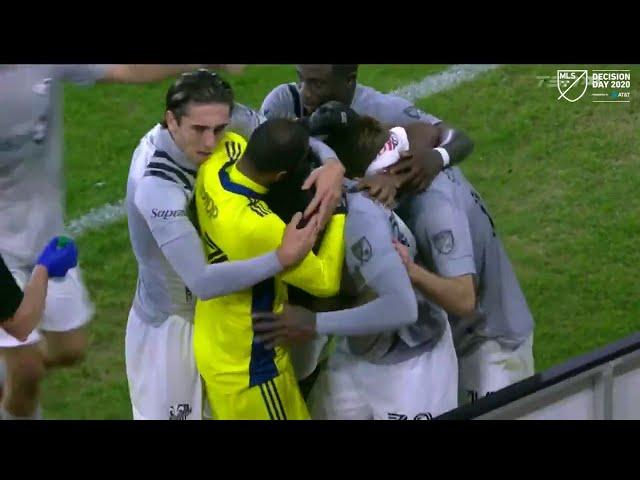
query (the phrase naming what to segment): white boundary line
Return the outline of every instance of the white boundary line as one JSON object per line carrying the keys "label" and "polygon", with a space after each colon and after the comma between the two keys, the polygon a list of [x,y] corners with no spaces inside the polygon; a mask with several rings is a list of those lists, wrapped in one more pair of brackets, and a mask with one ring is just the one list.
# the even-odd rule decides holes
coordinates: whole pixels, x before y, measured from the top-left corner
{"label": "white boundary line", "polygon": [[[461,84],[472,80],[481,73],[497,68],[500,65],[466,65],[454,65],[439,73],[426,76],[420,81],[411,83],[389,93],[400,96],[412,102],[452,89]],[[96,207],[80,217],[71,221],[66,227],[67,232],[74,237],[78,237],[89,231],[103,228],[120,220],[126,216],[126,212],[123,199],[113,203],[109,203],[100,207]]]}

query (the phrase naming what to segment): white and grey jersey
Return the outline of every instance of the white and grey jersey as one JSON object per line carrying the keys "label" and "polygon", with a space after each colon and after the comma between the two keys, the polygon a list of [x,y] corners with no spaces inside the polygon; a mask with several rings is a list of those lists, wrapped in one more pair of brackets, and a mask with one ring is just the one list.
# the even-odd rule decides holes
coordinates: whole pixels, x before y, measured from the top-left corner
{"label": "white and grey jersey", "polygon": [[349,336],[346,341],[342,341],[339,348],[346,348],[350,353],[361,356],[374,363],[388,364],[401,362],[420,354],[433,346],[441,336],[446,324],[446,316],[443,310],[422,298],[418,302],[404,266],[392,243],[393,239],[409,245],[415,241],[409,231],[399,227],[399,220],[393,212],[383,207],[360,192],[351,191],[347,194],[348,212],[345,230],[346,264],[351,281],[359,294],[369,291],[377,298],[359,307],[333,312],[324,312],[317,315],[318,333],[330,333]]}
{"label": "white and grey jersey", "polygon": [[[439,118],[424,112],[407,100],[392,94],[386,94],[357,83],[351,107],[356,113],[373,117],[384,124],[395,126],[403,126],[418,121],[423,121],[435,125],[441,122]],[[278,85],[266,96],[260,111],[266,118],[300,118],[308,115],[302,104],[300,91],[296,83]]]}
{"label": "white and grey jersey", "polygon": [[531,334],[534,324],[532,316],[511,264],[495,228],[494,222],[482,199],[457,166],[441,172],[426,191],[405,201],[398,210],[416,236],[419,252],[428,269],[444,277],[454,277],[470,274],[474,275],[478,299],[475,315],[465,319],[449,315],[455,344],[459,354],[463,354],[485,338],[494,338],[507,348],[516,348]]}
{"label": "white and grey jersey", "polygon": [[[207,264],[199,236],[188,215],[189,205],[192,199],[197,171],[174,142],[168,130],[158,125],[143,137],[134,153],[128,179],[126,203],[131,244],[138,263],[138,281],[133,307],[143,321],[154,324],[163,323],[170,315],[178,315],[188,320],[192,320],[196,296],[204,300],[246,289],[279,273],[283,269],[274,251],[248,260]],[[225,147],[230,151],[238,151],[231,140]]]}
{"label": "white and grey jersey", "polygon": [[64,233],[63,216],[64,206],[62,157],[63,149],[63,100],[62,81],[88,85],[103,77],[107,69],[107,65],[0,65],[0,251],[10,265],[29,266],[34,264],[40,251],[52,237]]}
{"label": "white and grey jersey", "polygon": [[162,247],[194,228],[188,218],[187,211],[189,203],[192,198],[197,171],[173,141],[167,129],[157,125],[142,138],[133,155],[127,186],[126,204],[131,244],[138,263],[138,280],[133,307],[141,318],[150,323],[161,323],[175,313],[188,319],[192,319],[195,299],[162,253]]}

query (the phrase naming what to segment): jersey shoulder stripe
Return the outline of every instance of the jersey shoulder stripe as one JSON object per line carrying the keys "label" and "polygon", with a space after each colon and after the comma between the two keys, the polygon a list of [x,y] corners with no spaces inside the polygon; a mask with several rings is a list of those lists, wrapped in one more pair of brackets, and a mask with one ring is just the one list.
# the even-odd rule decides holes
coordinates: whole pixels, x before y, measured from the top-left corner
{"label": "jersey shoulder stripe", "polygon": [[166,173],[170,173],[174,175],[184,184],[186,188],[192,190],[193,186],[194,180],[187,177],[181,170],[163,162],[153,161],[147,164],[147,171],[153,170],[157,170],[162,171]]}
{"label": "jersey shoulder stripe", "polygon": [[166,152],[161,150],[156,150],[153,155],[153,157],[162,158],[167,160],[172,163],[181,170],[189,174],[194,177],[196,176],[197,172],[196,170],[190,169],[180,165]]}
{"label": "jersey shoulder stripe", "polygon": [[294,84],[286,84],[292,96],[295,114],[297,118],[302,118],[302,105],[301,101],[300,94],[297,88]]}

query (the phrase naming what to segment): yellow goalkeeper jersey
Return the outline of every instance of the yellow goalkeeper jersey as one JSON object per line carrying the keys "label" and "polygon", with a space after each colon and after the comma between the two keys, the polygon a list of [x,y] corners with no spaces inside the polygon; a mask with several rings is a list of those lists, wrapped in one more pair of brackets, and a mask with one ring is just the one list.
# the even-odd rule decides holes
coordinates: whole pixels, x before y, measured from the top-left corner
{"label": "yellow goalkeeper jersey", "polygon": [[[295,267],[243,291],[205,301],[197,300],[195,313],[194,348],[198,368],[207,385],[207,389],[227,394],[266,383],[291,368],[288,351],[280,346],[270,351],[254,340],[251,314],[260,311],[281,311],[287,298],[287,283],[318,297],[330,297],[338,293],[344,256],[344,234],[345,214],[337,214],[329,223],[317,255],[312,252]],[[242,155],[246,146],[245,138],[228,131],[211,156],[199,169],[194,196],[200,233],[209,263],[249,259],[275,250],[280,244],[286,225],[280,218],[271,211],[263,199],[267,189],[242,174],[236,167],[236,162]]]}

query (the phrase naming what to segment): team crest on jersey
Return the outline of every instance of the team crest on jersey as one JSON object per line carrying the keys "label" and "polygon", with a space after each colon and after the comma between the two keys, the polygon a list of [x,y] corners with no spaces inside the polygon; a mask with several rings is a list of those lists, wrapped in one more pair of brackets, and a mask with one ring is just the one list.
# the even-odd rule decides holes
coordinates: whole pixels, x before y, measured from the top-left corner
{"label": "team crest on jersey", "polygon": [[403,111],[407,116],[411,118],[418,119],[420,118],[420,111],[417,107],[413,106],[406,107]]}
{"label": "team crest on jersey", "polygon": [[354,256],[363,264],[367,262],[371,259],[372,255],[372,248],[367,238],[363,236],[362,238],[352,245],[351,250]]}
{"label": "team crest on jersey", "polygon": [[451,253],[454,247],[454,238],[453,234],[451,230],[445,230],[440,232],[432,237],[432,241],[434,246],[438,251],[441,254],[445,255]]}
{"label": "team crest on jersey", "polygon": [[187,420],[187,418],[192,412],[192,407],[188,404],[179,404],[170,407],[169,414],[169,420]]}
{"label": "team crest on jersey", "polygon": [[52,78],[45,78],[41,82],[34,85],[32,89],[34,93],[38,94],[39,95],[47,95],[49,92],[50,87],[52,80]]}

